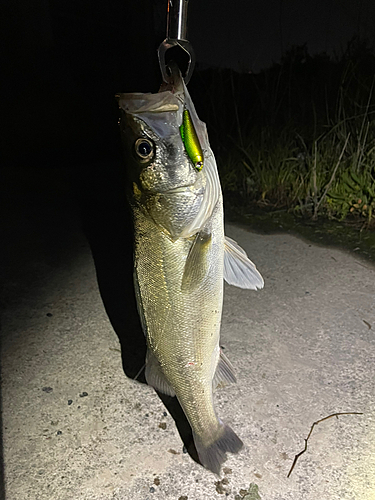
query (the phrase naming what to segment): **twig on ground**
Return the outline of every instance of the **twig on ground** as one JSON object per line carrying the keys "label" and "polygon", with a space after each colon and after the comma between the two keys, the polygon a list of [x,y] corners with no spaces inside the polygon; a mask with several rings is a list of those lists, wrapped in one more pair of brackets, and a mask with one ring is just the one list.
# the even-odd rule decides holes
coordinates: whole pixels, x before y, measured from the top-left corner
{"label": "twig on ground", "polygon": [[289,478],[296,464],[298,459],[302,454],[306,452],[307,448],[307,443],[310,437],[315,426],[324,421],[330,418],[334,417],[338,418],[338,416],[345,415],[363,415],[363,413],[359,412],[344,412],[342,413],[335,413],[325,417],[313,423],[310,429],[310,431],[306,439],[305,440],[305,446],[303,450],[297,454],[295,456],[293,463],[289,472],[287,476]]}

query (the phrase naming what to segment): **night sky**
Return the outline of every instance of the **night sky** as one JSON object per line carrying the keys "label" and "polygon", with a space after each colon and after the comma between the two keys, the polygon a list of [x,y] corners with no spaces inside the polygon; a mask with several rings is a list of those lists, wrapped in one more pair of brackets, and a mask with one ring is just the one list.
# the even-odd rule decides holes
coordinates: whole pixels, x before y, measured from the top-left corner
{"label": "night sky", "polygon": [[210,65],[229,67],[239,70],[255,72],[267,67],[273,62],[278,62],[282,54],[292,46],[306,43],[311,54],[327,51],[331,53],[345,47],[347,41],[356,33],[374,42],[375,4],[374,0],[250,0],[222,1],[208,0],[202,1],[190,0],[190,37],[195,49],[198,60]]}
{"label": "night sky", "polygon": [[[338,50],[355,33],[374,41],[375,3],[371,0],[240,0],[233,2],[226,0],[189,0],[189,34],[199,61],[212,65],[257,70],[266,67],[273,61],[278,61],[282,53],[292,45],[307,43],[311,53],[325,51]],[[157,11],[152,22],[161,37],[164,33],[160,25],[166,15],[166,0],[152,0],[152,8],[142,1],[134,2],[113,0],[109,2],[80,0],[60,3],[53,0],[5,0],[3,4],[2,29],[10,42],[9,47],[16,56],[21,52],[28,54],[40,50],[56,40],[56,24],[63,24],[63,18],[77,21],[116,26],[116,21],[128,11],[134,10],[133,3],[142,6],[138,13],[139,23],[139,38],[144,36],[141,26],[146,26],[153,15],[151,9]],[[124,39],[128,27],[123,23]]]}

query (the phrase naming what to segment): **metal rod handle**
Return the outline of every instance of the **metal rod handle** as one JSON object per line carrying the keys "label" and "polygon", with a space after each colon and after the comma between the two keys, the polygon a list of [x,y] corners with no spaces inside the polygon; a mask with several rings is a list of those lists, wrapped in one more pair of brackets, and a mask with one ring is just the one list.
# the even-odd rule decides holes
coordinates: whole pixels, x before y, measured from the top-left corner
{"label": "metal rod handle", "polygon": [[187,40],[187,22],[188,0],[168,0],[168,14],[167,35],[167,39]]}

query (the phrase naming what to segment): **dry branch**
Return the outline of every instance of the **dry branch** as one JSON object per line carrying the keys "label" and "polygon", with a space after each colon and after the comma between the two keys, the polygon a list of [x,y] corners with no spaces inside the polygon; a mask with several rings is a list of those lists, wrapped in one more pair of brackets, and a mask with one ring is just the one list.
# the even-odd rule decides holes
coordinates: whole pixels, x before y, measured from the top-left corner
{"label": "dry branch", "polygon": [[289,472],[287,476],[289,478],[296,464],[298,459],[302,454],[306,452],[307,448],[307,443],[310,437],[315,426],[324,421],[330,418],[334,417],[338,418],[338,416],[345,415],[361,415],[364,413],[358,412],[344,412],[342,413],[335,413],[325,417],[315,422],[311,425],[310,431],[306,439],[305,440],[305,446],[303,450],[297,454],[295,456],[293,463]]}

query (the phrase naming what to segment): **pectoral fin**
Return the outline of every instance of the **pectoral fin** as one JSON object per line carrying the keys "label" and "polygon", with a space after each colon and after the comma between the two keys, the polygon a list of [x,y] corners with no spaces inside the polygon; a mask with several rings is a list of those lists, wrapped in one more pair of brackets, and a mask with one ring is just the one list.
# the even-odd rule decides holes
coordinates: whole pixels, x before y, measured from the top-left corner
{"label": "pectoral fin", "polygon": [[227,283],[241,288],[254,290],[263,288],[264,284],[263,278],[254,265],[247,256],[246,252],[233,240],[231,238],[225,237],[224,252],[224,278]]}
{"label": "pectoral fin", "polygon": [[158,361],[152,352],[148,348],[146,356],[146,360],[145,377],[148,384],[158,391],[171,396],[175,396],[175,392],[169,384],[164,374]]}
{"label": "pectoral fin", "polygon": [[196,236],[189,252],[185,265],[184,273],[182,278],[181,291],[186,292],[191,292],[201,283],[208,271],[209,263],[208,256],[212,240],[211,234],[200,232]]}

